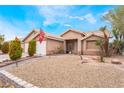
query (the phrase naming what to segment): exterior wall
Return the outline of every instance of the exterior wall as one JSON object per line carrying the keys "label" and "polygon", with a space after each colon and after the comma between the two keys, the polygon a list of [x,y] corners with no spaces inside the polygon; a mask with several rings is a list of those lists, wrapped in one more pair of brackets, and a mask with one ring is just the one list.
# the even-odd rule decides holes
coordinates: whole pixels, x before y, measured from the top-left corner
{"label": "exterior wall", "polygon": [[[61,51],[64,52],[64,42],[63,41],[57,41],[57,40],[49,39],[48,37],[47,40],[46,40],[47,42],[46,42],[46,53],[47,55],[50,55],[50,54],[57,54],[58,53],[61,52]],[[62,50],[60,51],[60,50]]]}
{"label": "exterior wall", "polygon": [[81,54],[81,41],[82,40],[78,39],[78,49],[77,47],[78,51],[78,54]]}
{"label": "exterior wall", "polygon": [[88,54],[93,55],[99,55],[99,50],[100,52],[99,48],[99,46],[98,48],[95,44],[94,46],[96,40],[101,39],[103,39],[97,36],[92,36],[82,41],[82,46],[83,50],[82,48],[82,53],[88,55]]}
{"label": "exterior wall", "polygon": [[25,40],[25,43],[27,43],[33,39],[33,38],[37,36],[37,34],[38,33],[34,32]]}

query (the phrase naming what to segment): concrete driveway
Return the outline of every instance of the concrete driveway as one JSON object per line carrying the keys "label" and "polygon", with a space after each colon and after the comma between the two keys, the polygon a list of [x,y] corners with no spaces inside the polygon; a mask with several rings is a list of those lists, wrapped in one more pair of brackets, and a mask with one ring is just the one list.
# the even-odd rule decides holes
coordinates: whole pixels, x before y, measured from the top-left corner
{"label": "concrete driveway", "polygon": [[[10,60],[9,55],[7,54],[4,54],[0,55],[0,62],[1,62],[5,60]],[[28,54],[24,53],[23,52],[22,57],[24,57],[28,56]]]}

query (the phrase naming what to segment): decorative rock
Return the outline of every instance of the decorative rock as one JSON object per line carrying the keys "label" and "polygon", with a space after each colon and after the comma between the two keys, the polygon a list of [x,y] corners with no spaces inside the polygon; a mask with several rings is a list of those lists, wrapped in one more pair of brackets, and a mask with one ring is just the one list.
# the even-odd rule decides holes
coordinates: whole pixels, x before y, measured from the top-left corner
{"label": "decorative rock", "polygon": [[13,80],[15,81],[19,79],[18,77],[14,77],[10,79]]}
{"label": "decorative rock", "polygon": [[111,62],[113,64],[122,64],[120,60],[116,59],[112,59]]}
{"label": "decorative rock", "polygon": [[123,50],[122,55],[124,55],[124,51]]}
{"label": "decorative rock", "polygon": [[40,88],[35,86],[34,86],[31,88]]}
{"label": "decorative rock", "polygon": [[29,83],[26,82],[24,81],[20,82],[18,82],[19,85],[24,86]]}
{"label": "decorative rock", "polygon": [[4,70],[1,70],[0,73],[7,74],[5,73],[9,73]]}
{"label": "decorative rock", "polygon": [[0,60],[0,64],[1,63],[4,61]]}
{"label": "decorative rock", "polygon": [[92,57],[93,60],[99,60],[101,58],[97,57]]}
{"label": "decorative rock", "polygon": [[23,80],[18,78],[16,81],[16,83],[22,82]]}
{"label": "decorative rock", "polygon": [[1,70],[0,72],[0,76],[4,77],[5,79],[11,82],[13,82],[13,84],[17,84],[15,85],[19,87],[30,88],[39,88],[35,86],[19,78],[4,70]]}
{"label": "decorative rock", "polygon": [[23,86],[26,88],[32,88],[34,86],[31,84],[27,84]]}
{"label": "decorative rock", "polygon": [[86,63],[88,63],[89,58],[83,58],[82,62],[81,63],[81,64]]}

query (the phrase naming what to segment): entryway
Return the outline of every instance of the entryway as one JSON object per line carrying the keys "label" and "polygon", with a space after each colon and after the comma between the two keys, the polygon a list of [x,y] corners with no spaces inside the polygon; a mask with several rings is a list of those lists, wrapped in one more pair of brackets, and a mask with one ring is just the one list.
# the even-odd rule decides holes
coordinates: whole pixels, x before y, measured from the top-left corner
{"label": "entryway", "polygon": [[77,53],[77,40],[75,39],[71,40],[66,40],[66,53],[75,54]]}

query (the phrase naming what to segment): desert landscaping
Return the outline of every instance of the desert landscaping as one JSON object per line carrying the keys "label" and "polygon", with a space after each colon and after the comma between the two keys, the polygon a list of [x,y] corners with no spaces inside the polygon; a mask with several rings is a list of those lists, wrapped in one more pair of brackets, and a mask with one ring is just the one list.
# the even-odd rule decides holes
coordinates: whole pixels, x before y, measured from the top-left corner
{"label": "desert landscaping", "polygon": [[[89,62],[81,64],[81,60],[79,56],[77,55],[58,55],[56,56],[48,56],[37,59],[37,62],[30,62],[29,64],[21,65],[18,67],[14,67],[7,70],[9,72],[13,74],[18,77],[23,79],[30,83],[34,84],[36,86],[41,87],[45,87],[49,88],[54,87],[63,87],[67,88],[70,87],[74,88],[79,87],[98,87],[96,88],[103,87],[124,87],[124,68],[123,68],[119,66],[123,66],[123,64],[119,65],[112,64],[108,62],[103,63],[97,62],[97,61],[93,59],[98,57],[92,56],[89,58],[92,58]],[[88,56],[83,56],[83,58],[88,58],[90,57]]]}

